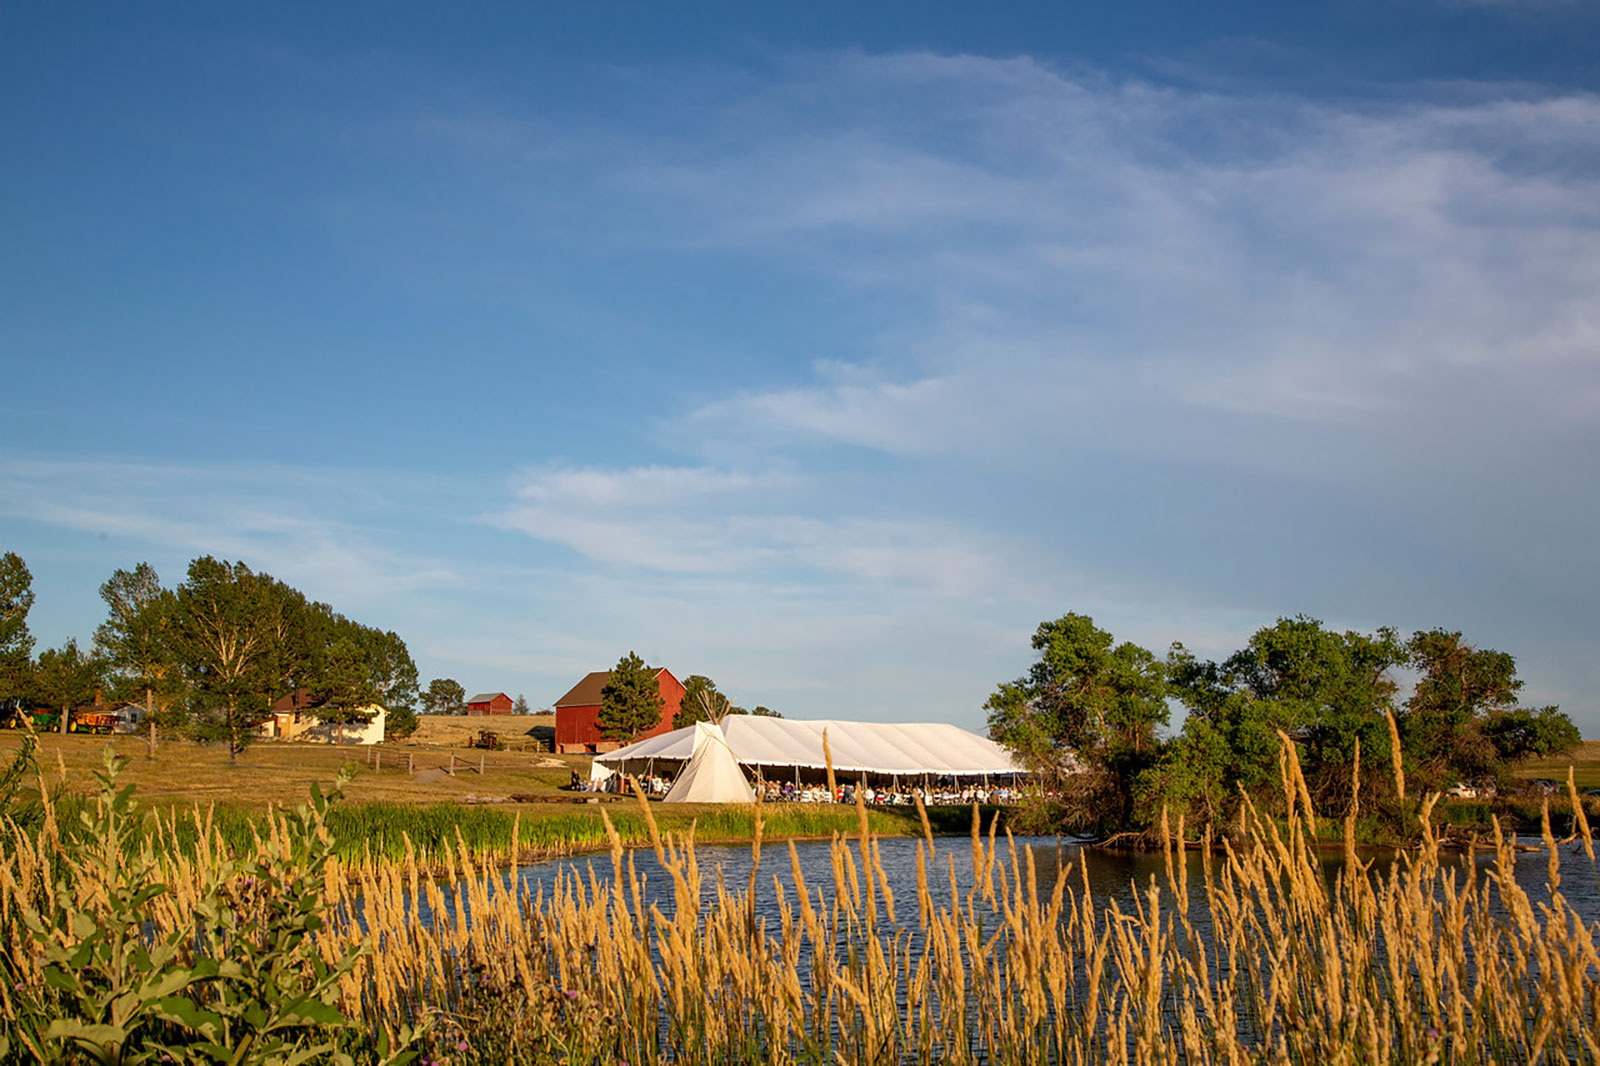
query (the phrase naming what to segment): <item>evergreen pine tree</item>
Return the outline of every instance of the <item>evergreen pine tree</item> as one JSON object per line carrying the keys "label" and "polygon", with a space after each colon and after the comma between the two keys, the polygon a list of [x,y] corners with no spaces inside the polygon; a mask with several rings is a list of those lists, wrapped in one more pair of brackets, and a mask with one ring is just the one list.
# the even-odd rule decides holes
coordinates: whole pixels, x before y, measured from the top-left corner
{"label": "evergreen pine tree", "polygon": [[609,740],[628,742],[653,728],[660,722],[664,709],[664,703],[654,671],[635,653],[631,651],[616,663],[601,694],[601,708],[596,720],[602,735]]}

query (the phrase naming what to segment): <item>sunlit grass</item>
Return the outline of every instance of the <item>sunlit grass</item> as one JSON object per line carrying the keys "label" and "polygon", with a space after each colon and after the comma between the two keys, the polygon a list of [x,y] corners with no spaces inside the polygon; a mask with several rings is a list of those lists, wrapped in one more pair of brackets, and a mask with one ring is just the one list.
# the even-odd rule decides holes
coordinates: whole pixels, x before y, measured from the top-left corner
{"label": "sunlit grass", "polygon": [[[1285,743],[1279,818],[1247,808],[1238,842],[1190,841],[1181,821],[1162,825],[1165,874],[1137,887],[1132,908],[1094,895],[1083,861],[1042,879],[1031,854],[987,823],[967,840],[922,836],[915,883],[894,885],[880,860],[872,812],[758,808],[701,811],[694,835],[652,803],[596,810],[611,876],[602,879],[568,868],[539,886],[496,870],[496,842],[573,841],[592,827],[581,812],[505,827],[502,810],[334,808],[326,828],[370,841],[367,850],[327,869],[319,950],[331,960],[371,944],[339,982],[338,1004],[369,1040],[423,1023],[429,1058],[443,1062],[634,1063],[1515,1063],[1600,1061],[1600,960],[1593,934],[1562,896],[1562,849],[1541,809],[1547,889],[1531,897],[1516,881],[1517,852],[1491,821],[1492,866],[1441,860],[1432,796],[1416,799],[1417,844],[1379,873],[1356,849],[1359,805],[1341,827],[1345,863],[1330,881],[1318,843],[1330,827],[1313,813],[1292,745]],[[238,827],[192,813],[168,816],[143,851],[172,890],[150,905],[148,936],[189,928],[214,901],[228,854],[289,857],[290,824],[279,816],[260,824],[247,844],[229,843]],[[13,994],[43,982],[35,940],[13,920],[21,905],[61,891],[65,846],[52,818],[36,833],[13,828],[0,868],[0,922]],[[699,835],[750,836],[752,870],[739,884],[708,876],[695,854]],[[807,882],[795,851],[770,843],[773,832],[833,831],[829,876]],[[663,902],[651,904],[628,842],[652,847],[671,888]],[[77,869],[75,892],[96,907],[97,890]],[[762,920],[755,898],[775,894],[778,918]],[[1185,843],[1202,845],[1200,870],[1183,861]],[[348,1035],[354,1053],[372,1059],[375,1046]],[[1588,826],[1578,818],[1576,844],[1589,848]],[[1583,877],[1595,876],[1592,855],[1577,860]],[[1556,799],[1570,811],[1576,788]]]}

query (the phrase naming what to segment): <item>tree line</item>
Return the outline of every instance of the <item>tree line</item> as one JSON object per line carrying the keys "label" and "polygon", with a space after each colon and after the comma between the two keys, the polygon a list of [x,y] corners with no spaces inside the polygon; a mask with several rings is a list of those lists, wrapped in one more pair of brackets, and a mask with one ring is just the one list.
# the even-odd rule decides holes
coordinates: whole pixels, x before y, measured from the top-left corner
{"label": "tree line", "polygon": [[[1025,676],[1000,685],[985,703],[991,734],[1037,774],[1058,801],[1051,817],[1079,828],[1146,829],[1167,813],[1192,825],[1224,823],[1236,814],[1243,794],[1270,796],[1279,786],[1280,732],[1294,740],[1317,809],[1341,815],[1347,810],[1357,772],[1364,811],[1401,810],[1406,779],[1416,791],[1442,791],[1460,783],[1503,784],[1518,761],[1568,751],[1582,739],[1570,718],[1555,706],[1519,707],[1515,658],[1507,653],[1473,646],[1461,633],[1442,629],[1415,632],[1406,640],[1393,628],[1339,632],[1304,614],[1258,629],[1244,647],[1220,662],[1201,659],[1176,642],[1164,658],[1130,642],[1118,642],[1088,616],[1072,613],[1038,626],[1031,643],[1038,656]],[[1177,735],[1164,735],[1174,706],[1186,713]],[[1413,672],[1415,687],[1402,701],[1397,673]],[[1391,763],[1397,741],[1401,761]]]}
{"label": "tree line", "polygon": [[72,710],[103,694],[115,704],[138,703],[154,728],[202,741],[225,742],[233,759],[249,744],[279,698],[298,689],[308,690],[318,719],[339,725],[369,720],[373,704],[386,708],[388,735],[405,736],[416,728],[417,670],[399,634],[357,623],[264,572],[207,555],[192,560],[182,583],[168,589],[149,563],[114,572],[99,590],[108,612],[87,650],[74,639],[35,655],[26,617],[34,602],[31,573],[16,552],[0,554],[0,699],[17,708],[46,708],[60,712],[63,729]]}

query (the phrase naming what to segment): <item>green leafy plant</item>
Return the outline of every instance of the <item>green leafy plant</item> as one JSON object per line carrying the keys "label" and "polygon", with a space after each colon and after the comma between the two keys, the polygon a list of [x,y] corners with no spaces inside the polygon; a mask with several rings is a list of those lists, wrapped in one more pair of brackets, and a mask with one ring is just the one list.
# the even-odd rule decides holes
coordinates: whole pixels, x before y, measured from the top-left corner
{"label": "green leafy plant", "polygon": [[25,972],[27,953],[0,955],[0,982],[7,990],[4,1029],[0,1029],[0,1059],[17,1049],[44,1063],[136,1064],[150,1062],[285,1065],[313,1061],[355,1062],[343,1045],[368,1045],[382,1063],[410,1062],[418,1030],[407,1026],[396,1041],[351,1039],[355,1027],[336,1006],[340,982],[370,950],[367,941],[325,959],[315,936],[325,925],[325,880],[333,845],[324,820],[345,779],[326,797],[314,784],[309,803],[281,820],[281,848],[258,848],[242,856],[216,853],[194,865],[192,924],[181,923],[156,937],[158,913],[175,887],[163,881],[152,835],[139,832],[133,786],[117,787],[117,775],[125,764],[108,745],[97,779],[101,788],[95,807],[80,814],[82,832],[63,839],[49,885],[33,902],[18,902],[11,935],[31,942],[39,973]]}

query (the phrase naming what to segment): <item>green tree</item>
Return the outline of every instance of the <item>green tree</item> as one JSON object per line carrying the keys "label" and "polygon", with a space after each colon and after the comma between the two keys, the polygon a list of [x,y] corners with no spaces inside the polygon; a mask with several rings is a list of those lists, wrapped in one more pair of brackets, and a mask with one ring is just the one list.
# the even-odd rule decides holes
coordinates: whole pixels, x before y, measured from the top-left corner
{"label": "green tree", "polygon": [[389,711],[385,725],[385,739],[404,739],[410,737],[417,731],[419,724],[416,713],[408,707],[401,706]]}
{"label": "green tree", "polygon": [[271,695],[283,686],[286,671],[303,669],[301,650],[283,648],[301,632],[285,620],[285,614],[299,614],[303,596],[297,604],[270,575],[254,573],[244,562],[231,563],[206,556],[191,561],[185,582],[177,588],[178,621],[175,630],[177,648],[201,714],[202,736],[216,736],[227,741],[232,762],[253,738],[257,728],[270,717]]}
{"label": "green tree", "polygon": [[625,742],[630,741],[659,724],[665,705],[654,671],[632,651],[622,657],[610,673],[601,695],[601,708],[596,719],[601,735],[607,739]]}
{"label": "green tree", "polygon": [[715,682],[705,675],[693,674],[684,681],[685,691],[673,724],[679,728],[698,722],[717,722],[727,713],[728,701],[717,689]]}
{"label": "green tree", "polygon": [[1135,780],[1141,771],[1153,763],[1162,746],[1157,731],[1167,720],[1165,665],[1144,648],[1127,642],[1118,644],[1088,616],[1071,613],[1040,625],[1031,640],[1038,657],[1026,676],[999,686],[986,703],[991,737],[1009,748],[1048,786],[1073,785],[1067,819],[1082,824],[1124,824],[1132,813]]}
{"label": "green tree", "polygon": [[1527,758],[1557,754],[1574,746],[1581,738],[1571,719],[1554,706],[1532,709],[1515,706],[1524,683],[1517,677],[1515,658],[1504,652],[1473,647],[1457,632],[1437,629],[1415,633],[1408,644],[1412,667],[1419,673],[1417,683],[1399,718],[1407,762],[1424,789],[1443,789],[1462,780],[1505,776],[1511,765]]}
{"label": "green tree", "polygon": [[18,697],[29,689],[34,641],[27,624],[27,617],[34,600],[31,574],[21,557],[13,552],[0,553],[0,699]]}
{"label": "green tree", "polygon": [[357,626],[356,642],[363,648],[371,679],[377,693],[377,701],[391,712],[400,708],[413,709],[419,700],[418,671],[403,639],[395,631],[385,631],[365,626]]}
{"label": "green tree", "polygon": [[341,707],[328,709],[339,717],[323,718],[343,724],[370,719],[372,712],[359,710],[377,704],[391,713],[400,709],[412,710],[419,697],[416,668],[402,639],[395,633],[356,623],[317,604],[313,641],[317,645],[311,679],[305,685],[324,699],[332,692],[348,693],[359,688],[362,700],[351,709],[347,696],[336,698]]}
{"label": "green tree", "polygon": [[1279,731],[1286,733],[1300,745],[1302,766],[1320,809],[1337,812],[1350,798],[1350,770],[1357,740],[1369,755],[1363,788],[1386,788],[1385,763],[1372,755],[1389,749],[1387,719],[1396,687],[1390,671],[1408,659],[1395,631],[1384,627],[1372,634],[1333,631],[1303,614],[1258,630],[1245,647],[1220,664],[1197,659],[1180,644],[1174,644],[1167,662],[1171,691],[1189,711],[1182,734],[1169,750],[1166,766],[1146,778],[1148,804],[1194,802],[1204,809],[1195,814],[1217,817],[1242,789],[1270,796],[1278,778]]}
{"label": "green tree", "polygon": [[41,652],[34,676],[34,697],[41,704],[61,711],[60,731],[68,732],[71,710],[93,702],[104,681],[104,663],[95,655],[82,653],[75,640],[70,639],[60,648]]}
{"label": "green tree", "polygon": [[278,696],[299,688],[315,689],[319,685],[325,652],[330,643],[343,634],[349,623],[326,603],[310,602],[301,591],[262,572],[256,576],[268,623],[269,639],[263,664],[264,678],[262,691],[269,703]]}
{"label": "green tree", "polygon": [[1535,709],[1513,708],[1497,711],[1488,716],[1483,728],[1501,760],[1508,764],[1530,758],[1558,755],[1575,747],[1581,742],[1581,734],[1569,717],[1553,705]]}
{"label": "green tree", "polygon": [[1485,728],[1490,715],[1513,708],[1522,682],[1516,678],[1515,660],[1509,654],[1473,647],[1457,632],[1437,629],[1415,632],[1407,646],[1412,666],[1419,674],[1413,693],[1397,716],[1409,771],[1424,790],[1440,790],[1463,780],[1498,775],[1503,759]]}
{"label": "green tree", "polygon": [[783,716],[778,712],[762,705],[758,705],[750,711],[752,716],[761,717],[782,718]]}
{"label": "green tree", "polygon": [[340,636],[329,646],[323,658],[319,683],[313,691],[320,702],[315,711],[319,720],[336,726],[338,744],[344,742],[344,727],[349,724],[370,722],[382,697],[368,654],[355,640]]}
{"label": "green tree", "polygon": [[180,710],[184,688],[174,640],[177,611],[177,595],[161,586],[158,574],[148,563],[141,563],[132,571],[118,569],[99,589],[109,615],[95,633],[95,650],[107,663],[112,691],[116,699],[143,703],[145,720],[150,724],[152,748],[156,729],[178,725],[183,717]]}
{"label": "green tree", "polygon": [[529,705],[523,694],[519,693],[514,702],[513,713],[517,715],[527,715],[531,713]]}
{"label": "green tree", "polygon": [[455,680],[447,678],[432,679],[422,699],[425,713],[434,714],[459,714],[465,712],[465,689]]}

